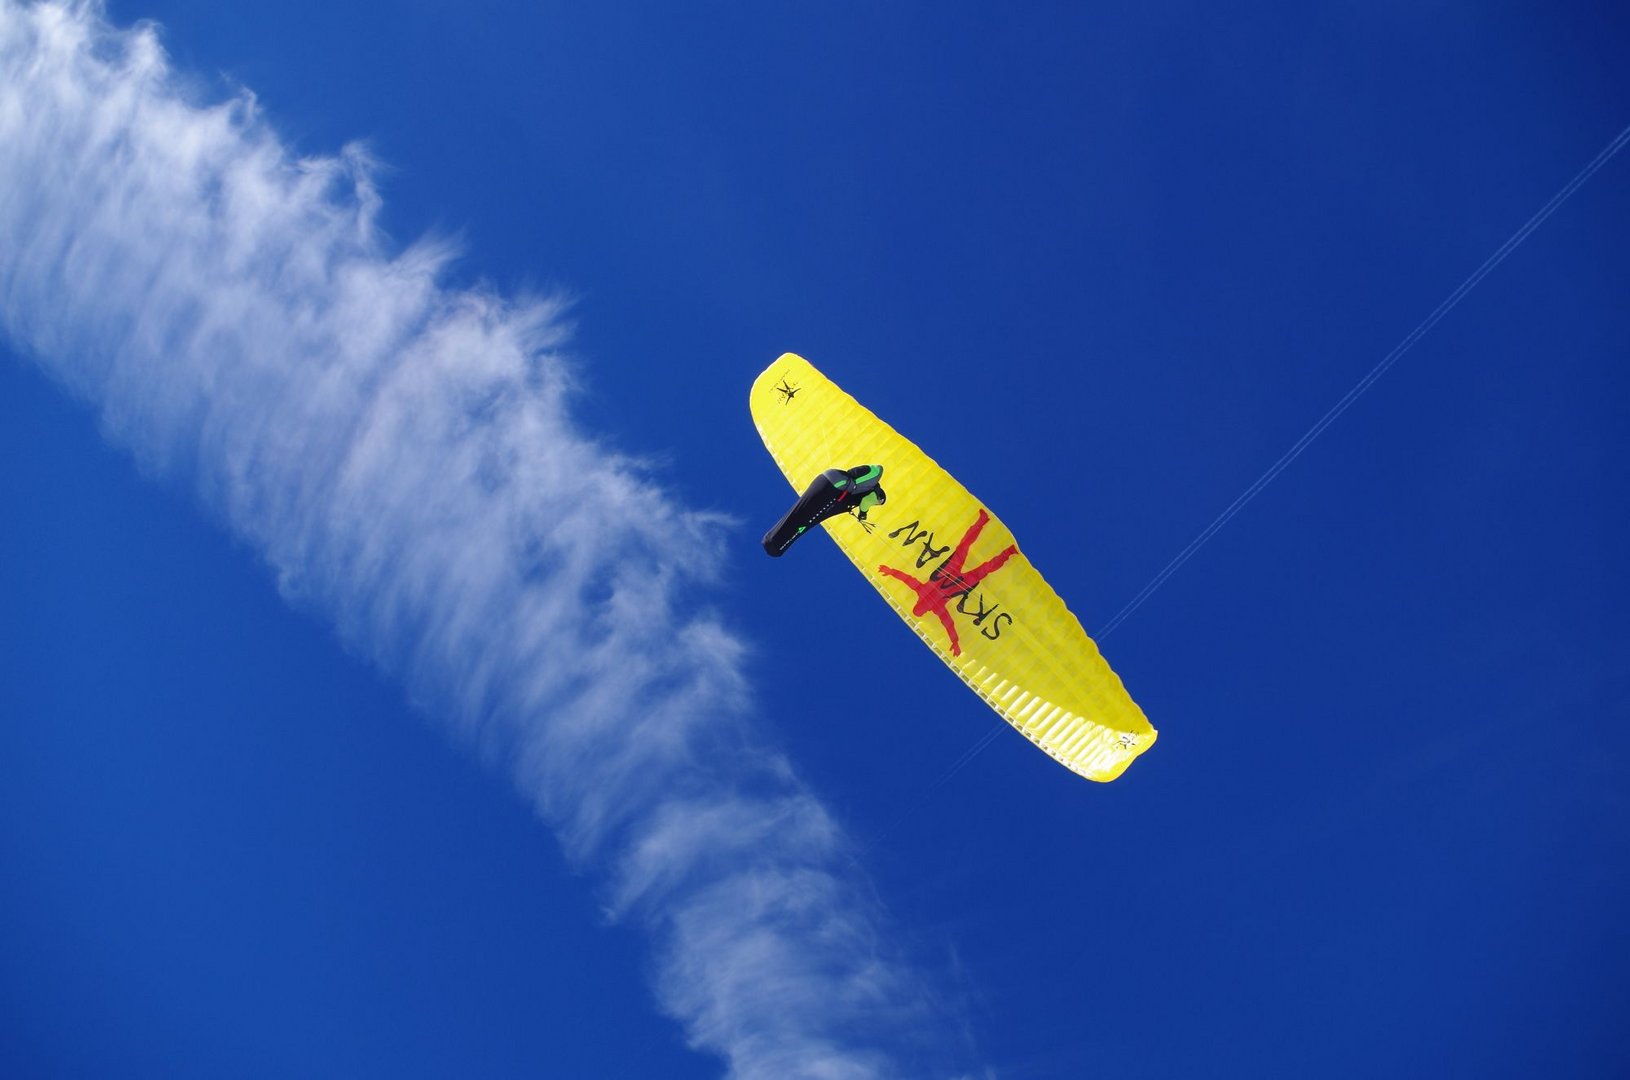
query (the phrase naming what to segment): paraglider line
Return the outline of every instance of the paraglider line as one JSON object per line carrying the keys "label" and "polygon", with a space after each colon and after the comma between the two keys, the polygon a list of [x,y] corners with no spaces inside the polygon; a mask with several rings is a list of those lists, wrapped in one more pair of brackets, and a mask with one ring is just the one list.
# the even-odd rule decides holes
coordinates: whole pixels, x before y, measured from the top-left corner
{"label": "paraglider line", "polygon": [[931,797],[948,783],[965,767],[978,757],[1008,726],[1004,721],[995,724],[958,757],[934,783],[923,789],[908,803],[904,806],[890,823],[872,838],[871,843],[878,844],[886,840]]}
{"label": "paraglider line", "polygon": [[940,782],[942,784],[949,781],[968,764],[972,762],[979,754],[1005,730],[1006,724],[992,725],[991,729],[966,751],[947,769]]}
{"label": "paraglider line", "polygon": [[1630,140],[1630,126],[1626,127],[1590,162],[1491,255],[1304,434],[1296,443],[1181,551],[1094,636],[1101,641],[1114,631],[1288,466],[1407,352],[1456,306]]}

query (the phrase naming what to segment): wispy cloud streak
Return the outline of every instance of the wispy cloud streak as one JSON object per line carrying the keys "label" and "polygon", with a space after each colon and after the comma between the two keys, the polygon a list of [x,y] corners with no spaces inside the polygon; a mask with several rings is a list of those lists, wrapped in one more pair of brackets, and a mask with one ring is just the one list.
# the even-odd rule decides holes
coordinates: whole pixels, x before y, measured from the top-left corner
{"label": "wispy cloud streak", "polygon": [[655,996],[696,1048],[723,1056],[738,1078],[852,1078],[939,1070],[959,1025],[889,939],[884,917],[848,858],[844,834],[780,756],[759,744],[746,721],[740,642],[715,620],[694,614],[687,597],[719,554],[718,522],[683,509],[630,462],[591,439],[572,422],[557,305],[446,284],[447,248],[432,241],[395,249],[372,226],[378,203],[364,152],[298,159],[258,115],[251,96],[200,105],[172,69],[151,28],[112,29],[97,3],[0,3],[0,325],[17,347],[99,412],[109,436],[165,481],[195,486],[212,513],[264,555],[289,600],[333,620],[345,642],[403,680],[414,698],[503,761],[576,861],[601,869],[612,915],[648,927],[657,949]]}

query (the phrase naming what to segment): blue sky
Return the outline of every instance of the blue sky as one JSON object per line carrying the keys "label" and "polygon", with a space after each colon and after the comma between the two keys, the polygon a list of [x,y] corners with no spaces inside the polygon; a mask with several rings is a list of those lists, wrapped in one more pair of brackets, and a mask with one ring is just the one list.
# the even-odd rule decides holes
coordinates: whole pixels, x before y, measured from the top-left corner
{"label": "blue sky", "polygon": [[[824,540],[771,563],[756,540],[789,500],[745,410],[752,376],[794,348],[939,459],[998,512],[1090,631],[1097,629],[1630,120],[1626,19],[1610,5],[1249,5],[662,7],[633,5],[116,3],[69,13],[58,28],[154,20],[168,60],[95,29],[89,55],[20,35],[39,11],[5,2],[5,64],[0,66],[0,445],[0,581],[0,1062],[6,1075],[829,1076],[1621,1076],[1630,1066],[1630,760],[1625,491],[1630,477],[1630,157],[1614,159],[1104,644],[1162,739],[1111,786],[1079,780],[1007,732],[947,781],[944,775],[997,721],[908,633]],[[812,698],[801,679],[859,655],[853,683]]]}

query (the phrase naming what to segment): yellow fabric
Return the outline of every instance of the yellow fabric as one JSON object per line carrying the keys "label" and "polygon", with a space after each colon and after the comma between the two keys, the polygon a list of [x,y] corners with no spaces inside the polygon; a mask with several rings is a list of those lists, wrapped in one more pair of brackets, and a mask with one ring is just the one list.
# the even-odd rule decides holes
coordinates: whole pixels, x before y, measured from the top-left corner
{"label": "yellow fabric", "polygon": [[755,381],[750,396],[751,412],[764,443],[794,489],[800,492],[824,469],[880,464],[887,502],[869,511],[864,525],[852,512],[822,522],[830,537],[926,644],[1004,719],[1066,767],[1093,780],[1111,781],[1156,740],[1156,733],[1078,621],[1018,549],[1009,530],[988,510],[934,461],[797,355],[788,353],[769,366]]}

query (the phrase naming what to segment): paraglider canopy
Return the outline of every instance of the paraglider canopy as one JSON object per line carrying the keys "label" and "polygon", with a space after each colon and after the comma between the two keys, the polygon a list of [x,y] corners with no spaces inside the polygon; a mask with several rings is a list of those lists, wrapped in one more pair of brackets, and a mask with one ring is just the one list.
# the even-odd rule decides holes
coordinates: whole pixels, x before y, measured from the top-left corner
{"label": "paraglider canopy", "polygon": [[[762,541],[766,552],[776,557],[818,524],[923,642],[994,710],[1040,748],[1072,770],[1093,780],[1111,781],[1156,740],[1156,732],[1074,616],[1026,558],[1004,524],[936,462],[797,355],[784,354],[757,378],[750,396],[751,413],[765,444],[793,488],[804,493]],[[847,468],[833,467],[844,460],[874,463]],[[885,470],[890,478],[887,501],[880,485]]]}

